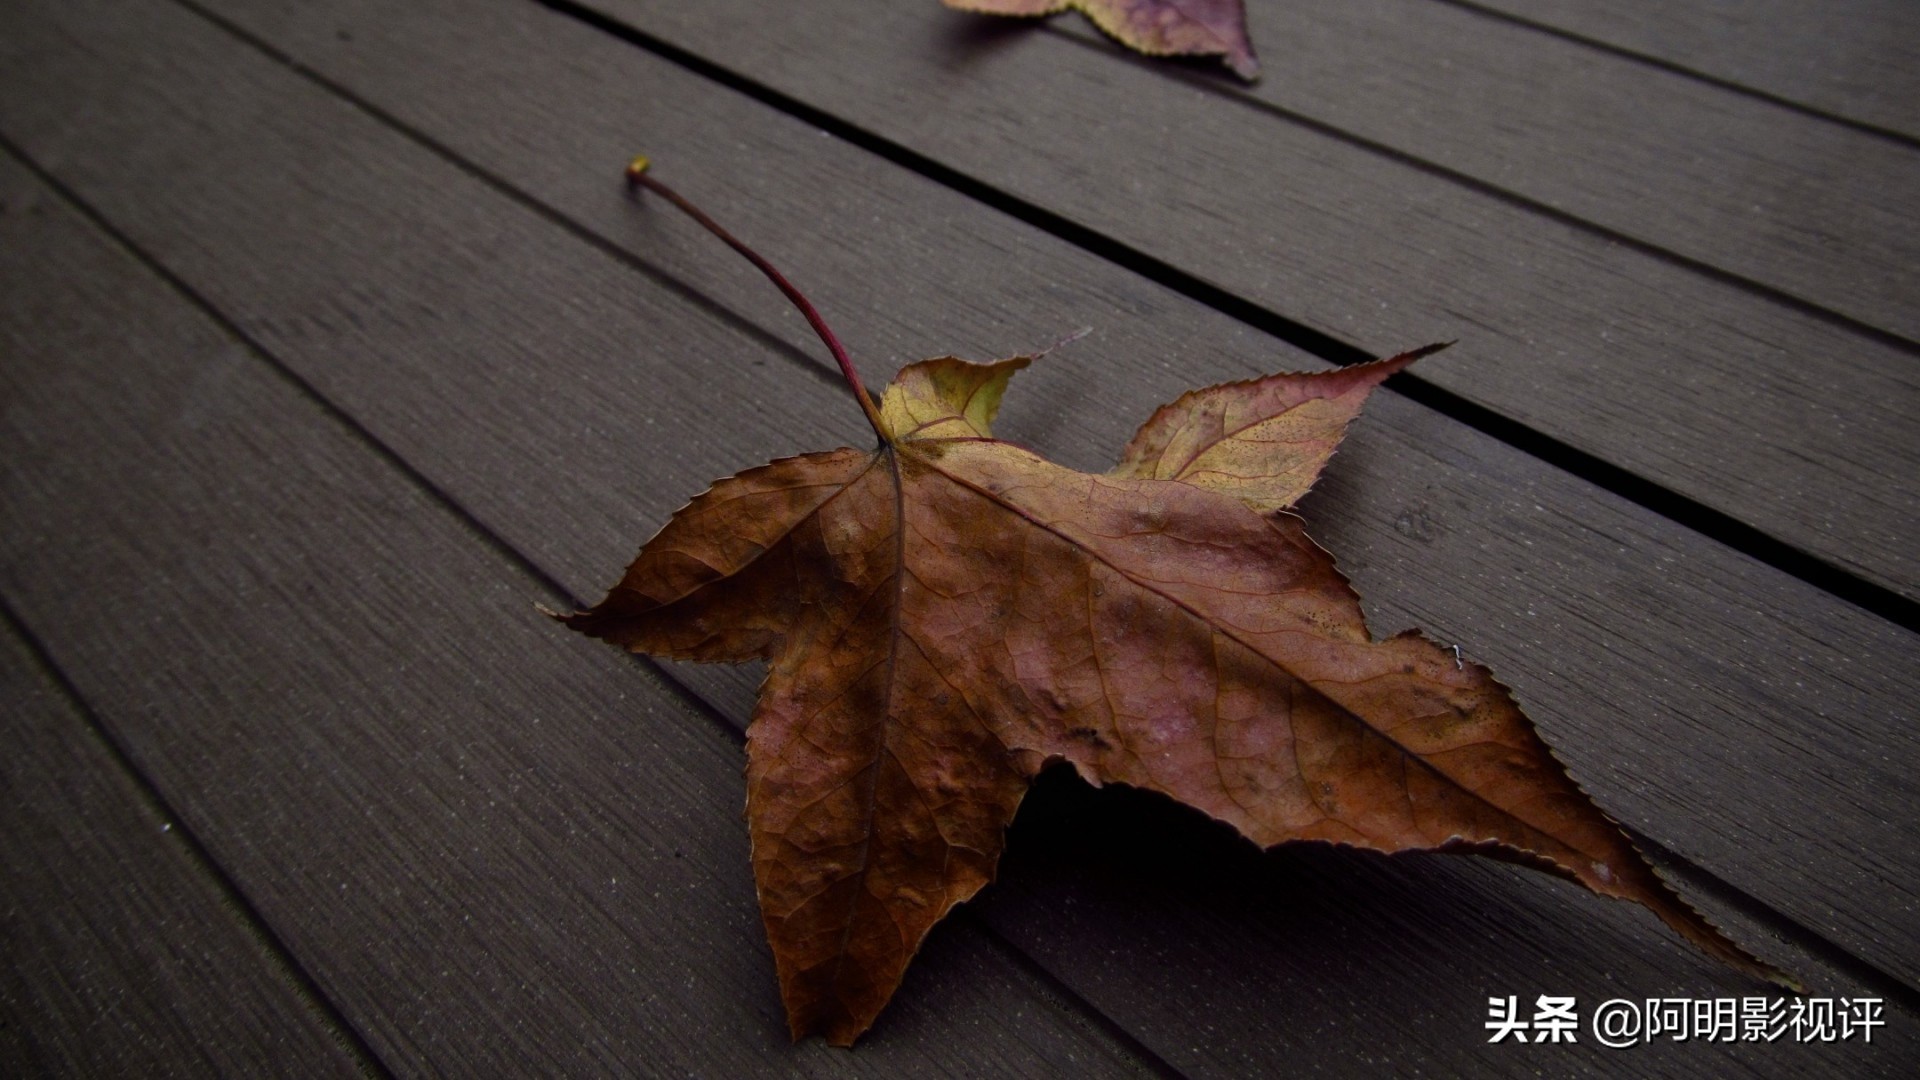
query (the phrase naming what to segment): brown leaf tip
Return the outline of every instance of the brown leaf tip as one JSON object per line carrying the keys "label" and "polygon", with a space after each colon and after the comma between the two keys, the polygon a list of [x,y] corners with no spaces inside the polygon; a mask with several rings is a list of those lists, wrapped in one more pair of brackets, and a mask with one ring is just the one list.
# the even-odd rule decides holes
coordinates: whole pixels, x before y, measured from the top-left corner
{"label": "brown leaf tip", "polygon": [[1258,78],[1260,68],[1247,33],[1243,0],[942,0],[947,7],[967,11],[1029,18],[1049,15],[1072,8],[1082,11],[1100,30],[1127,47],[1149,56],[1220,56],[1234,73],[1250,83]]}
{"label": "brown leaf tip", "polygon": [[1364,364],[1313,372],[1282,373],[1190,391],[1157,411],[1131,439],[1113,475],[1145,479],[1178,480],[1238,498],[1262,513],[1288,509],[1310,490],[1371,392],[1386,379],[1450,343],[1439,343]]}
{"label": "brown leaf tip", "polygon": [[748,734],[747,802],[753,870],[793,1032],[849,1046],[879,1014],[933,924],[991,880],[1010,823],[1039,763],[1064,758],[1086,779],[1158,791],[1230,824],[1258,845],[1317,840],[1388,852],[1469,848],[1546,869],[1600,894],[1637,901],[1707,953],[1788,988],[1798,983],[1741,949],[1669,889],[1616,823],[1591,802],[1490,670],[1415,631],[1374,641],[1353,587],[1285,509],[1312,484],[1371,391],[1440,344],[1353,367],[1225,384],[1186,394],[1148,419],[1113,473],[1090,477],[993,437],[991,426],[1009,379],[1030,357],[977,364],[946,356],[906,366],[887,389],[873,419],[886,443],[872,452],[843,449],[786,458],[721,481],[677,512],[594,609],[554,617],[569,627],[650,655],[703,662],[771,661]]}

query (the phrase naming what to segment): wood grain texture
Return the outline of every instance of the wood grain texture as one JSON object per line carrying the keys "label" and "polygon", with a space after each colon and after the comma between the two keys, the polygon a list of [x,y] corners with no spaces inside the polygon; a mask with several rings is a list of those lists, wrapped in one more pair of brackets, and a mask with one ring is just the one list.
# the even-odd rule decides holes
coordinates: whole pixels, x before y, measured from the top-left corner
{"label": "wood grain texture", "polygon": [[[1920,197],[1920,150],[1535,30],[1430,0],[1255,0],[1250,9],[1276,46],[1262,82],[1250,88],[1211,81],[1222,95],[1276,110],[1279,116],[1235,110],[1239,124],[1252,129],[1301,116],[1660,248],[1920,341],[1920,225],[1911,210]],[[1063,20],[1057,30],[1091,43],[1098,39],[1091,30]],[[1261,135],[1250,134],[1240,153],[1263,160]]]}
{"label": "wood grain texture", "polygon": [[[4,623],[0,623],[0,742],[0,819],[6,822],[0,857],[0,1073],[10,1076],[356,1076],[360,1064],[256,934],[234,911],[217,882],[35,661],[28,648]],[[17,254],[46,240],[42,229],[21,225],[11,199],[0,225],[1,335],[22,329],[18,302],[38,292],[20,289]],[[12,175],[0,166],[0,189],[17,196]],[[0,387],[15,381],[0,371]]]}
{"label": "wood grain texture", "polygon": [[[1286,1067],[1308,1075],[1598,1076],[1843,1075],[1898,1076],[1920,1062],[1920,1042],[1903,1030],[1872,1047],[1662,1044],[1605,1052],[1585,1029],[1578,1047],[1530,1046],[1518,1055],[1486,1042],[1487,997],[1515,994],[1529,1007],[1538,993],[1576,995],[1582,1014],[1613,997],[1746,995],[1759,992],[1677,948],[1649,950],[1643,935],[1650,924],[1616,903],[1562,907],[1559,885],[1520,870],[1442,856],[1378,858],[1308,845],[1257,856],[1216,824],[1200,820],[1141,792],[1093,791],[1058,775],[1035,790],[1014,831],[1001,886],[981,898],[982,916],[1089,993],[1115,1018],[1189,1076],[1246,1077]],[[1068,941],[1040,932],[1049,913],[1083,927]],[[1889,1032],[1909,1014],[1890,1009]],[[1753,931],[1731,919],[1736,934]]]}
{"label": "wood grain texture", "polygon": [[1920,526],[1920,450],[1908,436],[1920,399],[1911,351],[1768,302],[1742,289],[1539,214],[1305,125],[1285,122],[1210,79],[1184,79],[1053,32],[1013,34],[933,5],[819,4],[746,13],[740,4],[606,0],[599,7],[667,41],[1167,262],[1292,319],[1382,353],[1429,340],[1461,338],[1455,357],[1422,376],[1912,597],[1920,595],[1920,567],[1904,537]]}
{"label": "wood grain texture", "polygon": [[[0,171],[6,205],[50,222],[36,243],[6,250],[9,349],[0,454],[0,587],[195,833],[395,1073],[484,1076],[610,1073],[660,1075],[1136,1075],[1138,1062],[975,926],[958,926],[930,945],[904,1002],[856,1057],[787,1041],[748,876],[736,739],[664,693],[657,679],[559,632],[532,605],[555,598],[305,396],[7,164]],[[221,962],[218,937],[190,933],[157,880],[102,935],[146,935],[189,954],[195,970]],[[224,1057],[173,1042],[153,1044],[154,1071],[204,1075]],[[308,1055],[291,1036],[244,1073],[298,1072]],[[182,1023],[208,1001],[180,990]],[[97,838],[76,853],[105,873]],[[82,1003],[61,1004],[67,1023],[87,1023]],[[242,1028],[251,1007],[242,1001],[227,1023]]]}
{"label": "wood grain texture", "polygon": [[[27,59],[0,100],[0,130],[38,154],[127,230],[510,541],[580,593],[603,586],[643,534],[710,477],[792,448],[865,438],[841,391],[786,363],[798,318],[755,325],[730,310],[769,311],[766,287],[691,229],[632,209],[614,179],[639,128],[681,181],[813,287],[835,322],[893,354],[1043,343],[1090,315],[1112,330],[1051,360],[1002,419],[1003,430],[1061,459],[1103,466],[1149,405],[1196,381],[1271,367],[1274,344],[723,92],[530,7],[309,12],[276,42],[366,92],[375,76],[408,92],[378,99],[496,170],[511,169],[573,218],[644,253],[637,265],[613,261],[329,96],[146,5],[59,13],[111,72],[20,16],[6,25]],[[1847,862],[1903,854],[1838,849],[1823,823],[1870,835],[1876,819],[1839,801],[1908,798],[1871,774],[1852,792],[1803,783],[1810,763],[1852,777],[1859,745],[1907,761],[1895,714],[1905,638],[1549,472],[1404,402],[1388,403],[1339,458],[1309,520],[1357,569],[1384,628],[1420,613],[1431,629],[1507,650],[1492,662],[1533,701],[1553,700],[1555,732],[1589,786],[1693,847],[1716,841],[1776,900],[1807,885],[1854,937],[1898,936],[1904,917],[1875,879],[1905,871]],[[1342,922],[1354,954],[1309,977],[1259,888],[1229,886],[1227,918],[1208,916],[1212,881],[1175,883],[1169,908],[1117,922],[1093,911],[1153,885],[1165,863],[1149,863],[1130,878],[1052,887],[995,927],[1050,949],[1079,992],[1155,1026],[1156,1049],[1216,1076],[1259,1062],[1312,1060],[1352,1073],[1391,1046],[1473,1045],[1488,992],[1544,993],[1542,972],[1581,973],[1555,985],[1661,993],[1744,989],[1618,906],[1588,905],[1549,881],[1511,887],[1451,861],[1410,879],[1408,908],[1381,899],[1382,924]],[[355,683],[421,726],[409,761],[465,750],[468,808],[516,781],[508,762],[557,754],[568,798],[659,844],[646,822],[680,745],[663,730],[629,785],[604,777],[621,753],[592,732],[615,723],[605,656],[590,652],[549,685],[540,639],[474,639],[511,617],[434,603],[427,639],[457,643],[458,656],[365,656]],[[678,895],[615,913],[631,935],[751,941],[732,905],[748,896],[742,858],[737,879],[701,895],[725,926],[654,919]],[[500,864],[488,879],[518,911],[568,908],[562,885],[518,881],[556,868]],[[600,988],[612,970],[563,936],[541,969],[551,983]],[[428,851],[496,853],[501,842],[452,812],[422,840]],[[448,1003],[432,1017],[456,1044],[503,1014],[479,994]],[[261,535],[358,533],[290,512],[284,495],[247,524]],[[548,822],[561,795],[520,775],[522,810],[487,809],[496,832],[526,814]],[[956,1014],[920,987],[945,985],[935,952],[896,1004]],[[700,671],[702,692],[732,707],[751,697],[751,678]],[[501,679],[529,679],[540,710],[497,715]],[[764,1035],[778,1020],[723,1004],[704,1021]],[[526,733],[528,715],[585,726],[557,749]],[[400,665],[454,672],[419,692],[389,687]],[[442,955],[523,956],[445,931]],[[1737,636],[1727,653],[1676,649],[1683,631]],[[1210,1018],[1213,982],[1262,991]],[[711,986],[703,965],[687,1018],[738,985]],[[353,550],[338,558],[409,567],[404,552]],[[1159,928],[1139,952],[1112,943],[1136,925]],[[1487,1067],[1530,1076],[1540,1061],[1514,1055]],[[1365,883],[1333,897],[1333,911],[1379,894]],[[926,1037],[897,1011],[885,1023],[903,1042]],[[317,690],[299,687],[294,706],[332,715]],[[438,769],[419,782],[380,772],[395,787],[452,785]],[[1745,724],[1766,734],[1727,748],[1718,737]],[[702,810],[674,805],[675,824],[699,832]],[[826,272],[884,257],[889,274]],[[1862,1070],[1902,1064],[1890,1051],[1860,1057]],[[293,609],[321,631],[343,613]],[[57,122],[63,108],[90,116],[91,132]],[[1807,706],[1844,692],[1832,722]],[[1783,1075],[1816,1058],[1757,1063]],[[1787,959],[1823,988],[1843,982]],[[1683,1076],[1693,1057],[1647,1068]],[[391,935],[376,912],[352,926]],[[497,572],[455,561],[450,577]],[[1638,1071],[1642,1058],[1589,1066]],[[411,601],[431,592],[396,575]],[[599,1002],[552,1003],[548,1017]],[[578,934],[605,947],[598,921]],[[1475,973],[1463,989],[1461,941]]]}
{"label": "wood grain texture", "polygon": [[[1902,762],[1920,759],[1906,717],[1920,641],[1399,399],[1378,397],[1307,510],[1313,534],[1342,556],[1382,633],[1417,624],[1482,656],[1511,685],[1602,805],[1896,970],[1914,970],[1914,897],[1896,882],[1920,854],[1883,808],[1915,798]],[[643,269],[730,311],[767,313],[768,334],[803,343],[809,333],[750,269],[724,257],[697,228],[622,199],[605,163],[625,161],[638,138],[672,176],[810,287],[844,337],[884,356],[1011,352],[1083,323],[1103,331],[1024,373],[999,430],[1076,468],[1105,469],[1140,419],[1190,386],[1299,364],[1270,340],[879,163],[564,19],[506,2],[481,8],[416,6],[402,19],[374,5],[252,7],[247,25],[589,229],[636,252]],[[386,208],[280,236],[291,252],[403,232],[475,251],[503,244],[541,276],[383,277],[379,288],[321,280],[314,256],[292,296],[266,295],[256,271],[227,259],[190,258],[179,264],[501,533],[583,596],[598,595],[655,525],[710,479],[785,453],[868,440],[858,413],[830,383],[802,395],[727,339],[663,338],[681,298],[637,282],[558,273],[559,256],[501,223],[460,225],[477,192],[426,201],[415,190],[471,191],[398,152],[377,167],[342,166],[324,185],[349,205]],[[161,246],[177,244],[176,217],[212,226],[300,196],[269,169],[252,194],[207,191],[238,163],[217,135],[196,145],[207,170],[161,207],[102,171],[92,188]],[[410,348],[417,374],[395,379],[387,341],[429,342],[434,332],[408,308],[461,312],[461,326],[520,361],[479,376],[465,342]],[[755,677],[702,668],[684,676],[738,718],[748,715]],[[249,158],[318,120],[250,132]],[[345,294],[354,317],[301,318]],[[464,436],[442,416],[448,400],[471,412]],[[753,424],[716,423],[746,408]]]}
{"label": "wood grain texture", "polygon": [[1472,4],[1538,23],[1853,120],[1920,139],[1920,9],[1905,0],[1840,0],[1814,5],[1785,0],[1472,0]]}

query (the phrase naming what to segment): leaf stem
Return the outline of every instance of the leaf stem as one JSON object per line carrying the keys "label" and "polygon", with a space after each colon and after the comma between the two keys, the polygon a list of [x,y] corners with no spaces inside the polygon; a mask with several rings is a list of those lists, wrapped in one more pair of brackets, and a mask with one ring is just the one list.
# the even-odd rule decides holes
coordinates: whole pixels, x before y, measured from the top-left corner
{"label": "leaf stem", "polygon": [[765,259],[672,189],[647,174],[649,160],[638,156],[627,166],[626,175],[629,186],[645,188],[665,199],[743,256],[764,274],[799,310],[834,357],[855,398],[883,443],[891,443],[878,409],[864,386],[846,350],[810,301]]}

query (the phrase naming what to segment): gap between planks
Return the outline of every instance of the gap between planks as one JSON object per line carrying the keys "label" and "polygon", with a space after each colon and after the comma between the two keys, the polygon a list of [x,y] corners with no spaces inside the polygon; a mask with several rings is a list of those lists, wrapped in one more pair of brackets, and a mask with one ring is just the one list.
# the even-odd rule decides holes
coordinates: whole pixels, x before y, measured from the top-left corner
{"label": "gap between planks", "polygon": [[[1789,353],[1838,358],[1862,349],[1857,372],[1876,384],[1871,403],[1905,400],[1909,349],[1867,337],[1465,187],[1432,183],[1424,171],[1283,121],[1263,124],[1261,147],[1309,155],[1320,178],[1355,169],[1392,175],[1312,206],[1254,192],[1263,174],[1224,135],[1197,135],[1179,143],[1222,168],[1238,186],[1210,190],[1249,213],[1274,214],[1308,240],[1351,247],[1368,259],[1406,262],[1383,277],[1404,293],[1412,270],[1463,271],[1467,280],[1391,304],[1340,260],[1313,274],[1256,267],[1218,214],[1157,216],[1189,179],[1167,160],[1096,150],[1092,160],[1048,148],[1092,119],[1075,94],[1029,112],[1019,106],[1056,70],[1111,91],[1149,91],[1166,69],[1066,47],[1058,35],[1021,31],[1024,45],[973,52],[947,65],[929,15],[878,16],[842,35],[855,48],[904,54],[857,81],[868,90],[907,75],[902,65],[935,63],[939,97],[908,91],[915,107],[894,113],[831,72],[834,38],[797,21],[756,37],[726,38],[725,17],[631,0],[595,0],[592,6],[632,29],[671,42],[812,103],[1048,206],[1280,308],[1299,302],[1298,320],[1318,326],[1375,325],[1416,341],[1434,319],[1474,322],[1492,335],[1482,363],[1425,375],[1715,506],[1723,506],[1807,551],[1911,597],[1906,551],[1883,525],[1910,517],[1909,493],[1804,437],[1755,439],[1752,426],[1711,406],[1763,378],[1809,396],[1802,404],[1846,414],[1847,399],[1814,383],[1826,370],[1788,362]],[[1184,89],[1141,103],[1147,118],[1127,123],[1133,137],[1146,137],[1153,121],[1212,133],[1216,104]],[[1658,438],[1625,438],[1592,411],[1591,405],[1631,407]],[[1107,200],[1077,180],[1086,164],[1139,173]],[[1620,360],[1622,393],[1591,402],[1590,359]],[[1878,408],[1863,435],[1903,460],[1897,416]],[[931,126],[926,112],[946,108],[980,111],[988,126],[955,136],[953,125]],[[1673,358],[1702,366],[1700,380],[1659,391],[1673,367],[1652,362],[1671,342]],[[1404,241],[1376,248],[1354,213],[1412,229]],[[1546,394],[1521,390],[1534,373],[1571,376]],[[1003,61],[991,83],[968,83],[965,64],[982,64]],[[1567,317],[1537,327],[1518,305],[1542,305]],[[1782,434],[1803,430],[1781,408],[1762,409]],[[780,39],[804,31],[807,45],[786,64]],[[1001,136],[992,120],[1011,109],[1026,119]],[[1752,373],[1721,365],[1757,346]],[[1495,233],[1477,240],[1472,220],[1490,214]],[[1546,277],[1521,272],[1513,259],[1543,261]],[[1024,160],[1003,167],[992,148],[1010,150]],[[1401,212],[1429,195],[1440,200],[1431,210]],[[1498,285],[1499,294],[1476,294],[1483,284]]]}
{"label": "gap between planks", "polygon": [[[952,168],[909,148],[572,0],[533,1],[770,107],[1211,308],[1332,363],[1344,366],[1375,359],[1361,348],[1210,283],[1159,258]],[[1920,632],[1920,603],[1659,482],[1627,470],[1529,424],[1511,418],[1419,376],[1404,372],[1385,383],[1385,387],[1554,467],[1910,631]],[[1919,344],[1719,269],[1592,224],[1532,200],[1300,116],[1225,93],[1209,80],[1183,74],[1194,86],[1409,165],[1560,222],[1738,287],[1895,347],[1920,354]],[[175,0],[273,56],[277,51],[190,0]],[[293,61],[292,66],[388,123],[393,119]],[[1046,32],[1091,49],[1096,44],[1049,27]],[[442,154],[445,149],[403,127],[413,137]],[[461,167],[496,184],[473,165]]]}
{"label": "gap between planks", "polygon": [[[1118,61],[1208,95],[1253,107],[1267,116],[1449,181],[1528,213],[1566,211],[1548,219],[1667,262],[1846,329],[1893,335],[1893,341],[1914,348],[1914,325],[1902,325],[1896,309],[1859,307],[1862,289],[1832,289],[1834,274],[1855,262],[1880,267],[1880,277],[1906,270],[1903,246],[1875,251],[1884,230],[1903,231],[1902,208],[1881,183],[1853,214],[1830,214],[1853,200],[1839,180],[1861,173],[1852,156],[1875,150],[1892,154],[1866,165],[1894,182],[1913,169],[1912,147],[1871,136],[1862,144],[1848,144],[1855,132],[1803,116],[1775,116],[1773,108],[1681,76],[1673,78],[1519,25],[1483,19],[1470,10],[1412,0],[1349,0],[1365,10],[1345,32],[1400,15],[1411,25],[1378,43],[1394,67],[1416,66],[1425,54],[1467,82],[1458,89],[1468,99],[1518,81],[1548,81],[1537,92],[1561,102],[1551,83],[1565,70],[1569,98],[1603,125],[1615,103],[1593,95],[1597,83],[1582,61],[1605,58],[1611,84],[1645,82],[1659,98],[1641,102],[1634,131],[1613,131],[1600,142],[1572,121],[1553,122],[1511,99],[1492,109],[1517,108],[1512,124],[1539,139],[1565,135],[1567,156],[1589,155],[1601,147],[1640,166],[1628,172],[1592,163],[1593,178],[1632,195],[1626,202],[1584,191],[1569,173],[1531,175],[1523,168],[1512,171],[1514,187],[1501,180],[1508,164],[1523,165],[1528,147],[1498,136],[1504,126],[1471,109],[1396,125],[1364,105],[1343,111],[1335,97],[1368,98],[1365,90],[1330,97],[1312,74],[1292,82],[1284,66],[1264,85],[1236,85],[1203,67],[1162,65],[1119,51],[1082,21],[1054,19],[1043,26],[1050,39],[1094,49],[1100,64]],[[1809,252],[1751,230],[1748,208],[1781,200],[1781,171],[1820,169],[1828,196],[1796,206],[1791,221],[1834,241],[1836,250],[1818,259],[1818,273],[1799,263]],[[1688,148],[1717,163],[1709,184],[1685,171],[1648,178],[1652,188],[1634,187],[1635,177],[1682,156]],[[1696,125],[1714,120],[1740,132],[1725,142],[1693,129],[1680,141],[1662,122],[1668,105]],[[1293,0],[1304,14],[1287,16],[1293,32],[1330,14],[1327,0]],[[1403,91],[1422,90],[1431,98],[1453,95],[1418,82],[1418,72],[1407,71]],[[1689,204],[1700,214],[1677,220],[1656,212],[1657,205]],[[1768,136],[1760,146],[1754,141],[1752,106],[1766,117]],[[1529,69],[1518,58],[1537,50],[1553,55],[1551,64]],[[1717,108],[1744,104],[1725,116],[1700,111],[1710,102],[1688,96],[1704,90]],[[1772,142],[1781,144],[1781,159],[1748,159]],[[1751,165],[1756,179],[1752,187],[1726,172]],[[1513,70],[1479,71],[1500,56],[1517,65]],[[1742,237],[1761,244],[1755,251],[1720,245]],[[1879,230],[1865,227],[1870,206],[1883,214]],[[646,0],[601,0],[624,12]],[[1466,47],[1461,43],[1484,37],[1497,46]],[[1501,149],[1490,155],[1478,147],[1485,139]],[[1380,73],[1362,70],[1363,83]],[[1777,229],[1790,219],[1771,218]]]}
{"label": "gap between planks", "polygon": [[1903,131],[1771,91],[1738,79],[1714,74],[1702,68],[1608,41],[1589,34],[1493,7],[1475,0],[1435,0],[1477,15],[1550,36],[1660,71],[1691,79],[1700,83],[1868,135],[1889,140],[1907,148],[1920,149],[1920,138]]}
{"label": "gap between planks", "polygon": [[710,475],[710,473],[707,474]]}
{"label": "gap between planks", "polygon": [[[1173,66],[1164,74],[1227,105],[1248,109],[1389,160],[1515,208],[1707,278],[1896,349],[1920,355],[1920,342],[1794,293],[1587,218],[1461,170],[1245,93],[1224,84],[1210,74]],[[1111,56],[1111,45],[1077,27],[1048,24],[1040,30],[1060,41],[1102,56]],[[534,0],[557,10],[576,8],[573,0]]]}
{"label": "gap between planks", "polygon": [[[550,573],[512,544],[233,321],[223,311],[110,222],[99,211],[0,132],[0,148],[115,245],[239,345],[422,494],[445,509],[486,548],[532,580],[556,602],[576,609],[587,606]],[[141,770],[28,626],[0,595],[0,624],[12,629],[129,776],[186,843],[196,862],[205,870],[313,1006],[337,1028],[367,1075],[387,1078],[395,1075],[195,834],[151,779]],[[1183,1080],[1186,1075],[1056,974],[964,905],[944,922],[977,931],[1012,964],[1032,978],[1152,1075],[1168,1080]],[[221,27],[346,99],[572,234],[632,265],[634,257],[509,187],[476,165],[459,161],[452,153],[236,28]],[[629,659],[655,676],[683,707],[698,715],[735,746],[745,747],[747,733],[672,670],[647,655],[629,654]],[[809,373],[837,382],[837,378],[803,357],[789,357]],[[780,342],[783,355],[794,350]]]}
{"label": "gap between planks", "polygon": [[210,886],[241,931],[259,949],[273,975],[286,984],[325,1029],[362,1075],[390,1080],[393,1075],[359,1030],[321,989],[316,980],[209,851],[184,818],[131,756],[5,596],[0,594],[0,634],[9,634],[63,703],[79,718],[86,733],[79,737],[94,741],[110,763],[107,768],[120,774],[152,818],[162,821],[176,852]]}
{"label": "gap between planks", "polygon": [[[30,167],[98,225],[210,316],[334,417],[370,445],[431,497],[445,505],[498,552],[521,567],[561,600],[578,606],[579,599],[570,595],[558,581],[475,516],[442,488],[392,450],[357,421],[246,334],[191,288],[136,246],[88,205],[30,161]],[[469,161],[453,150],[343,86],[219,15],[207,11],[192,0],[173,0],[252,48],[341,99],[365,114],[520,205],[535,212],[538,216],[628,265],[647,272],[629,252],[547,205],[476,163]],[[1750,912],[1797,944],[1821,957],[1845,957],[1844,967],[1852,974],[1877,988],[1886,988],[1889,1000],[1920,1013],[1920,992],[1908,987],[1896,977],[1822,936],[1819,932],[1740,889],[1689,859],[1661,846],[1663,861],[1715,893],[1750,908]],[[686,704],[695,709],[737,742],[745,736],[723,712],[680,679],[672,670],[646,658],[639,658],[639,662],[658,675]],[[690,69],[695,74],[712,79],[760,101],[755,85],[733,76],[697,57],[687,56],[685,64],[678,58],[683,55],[676,47],[662,44],[663,59]],[[887,148],[895,145],[844,124],[773,91],[763,91],[775,101],[761,103],[778,106],[782,100],[790,103],[796,119],[827,128],[833,134],[840,135],[833,127],[847,128],[857,136],[846,140],[860,146],[860,138],[871,139]],[[797,349],[783,344],[779,351],[787,359],[800,365],[811,376],[838,387],[837,376]],[[1048,979],[1090,1016],[1098,1018],[1111,1031],[1124,1032],[1085,998],[1049,974]],[[961,194],[973,196],[966,188],[984,186],[902,148],[894,147],[902,156],[924,162],[928,168],[952,174]],[[994,931],[989,935],[1023,963],[1036,965],[1035,970],[1046,971],[1043,966]],[[630,36],[646,37],[620,25],[611,24],[598,28],[654,52],[644,41],[632,41]],[[538,0],[545,7],[569,8],[568,0]],[[582,21],[594,22],[601,18],[588,13]],[[977,918],[969,918],[984,930],[990,929]],[[25,156],[9,145],[10,152],[26,161]],[[1035,214],[1051,216],[1047,211],[1032,208]],[[882,158],[892,161],[892,155],[877,151]],[[1028,205],[1006,196],[1000,196],[1021,206]],[[1640,502],[1629,495],[1616,492],[1631,501]],[[937,182],[942,182],[942,176],[929,176]],[[1718,513],[1702,506],[1705,513]],[[1647,507],[1659,514],[1659,507]],[[0,136],[0,145],[5,145],[4,136]],[[1063,222],[1071,229],[1081,228]],[[1073,237],[1061,237],[1072,243]]]}

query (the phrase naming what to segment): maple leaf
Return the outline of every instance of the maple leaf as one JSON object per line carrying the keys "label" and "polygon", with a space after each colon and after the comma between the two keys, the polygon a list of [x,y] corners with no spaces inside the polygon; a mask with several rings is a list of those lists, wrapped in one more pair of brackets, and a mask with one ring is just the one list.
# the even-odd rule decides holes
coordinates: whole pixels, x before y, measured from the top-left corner
{"label": "maple leaf", "polygon": [[1102,30],[1126,46],[1147,55],[1221,56],[1234,72],[1249,82],[1258,79],[1259,65],[1247,34],[1243,0],[942,0],[949,8],[979,13],[1026,17],[1046,16],[1073,8],[1081,11]]}
{"label": "maple leaf", "polygon": [[1227,822],[1260,846],[1317,840],[1385,852],[1424,850],[1492,853],[1646,906],[1683,937],[1746,972],[1791,983],[1732,942],[1674,894],[1569,777],[1492,673],[1413,631],[1375,642],[1352,587],[1287,509],[1309,489],[1370,390],[1431,348],[1335,372],[1278,375],[1194,391],[1155,412],[1107,475],[1077,473],[994,436],[990,428],[1008,381],[1031,357],[976,364],[947,356],[906,366],[874,405],[826,324],[784,277],[635,165],[632,180],[674,201],[759,264],[818,327],[880,439],[875,450],[841,449],[782,459],[720,481],[672,516],[599,605],[561,618],[572,628],[638,652],[688,661],[770,661],[748,734],[747,807],[754,874],[793,1034],[849,1045],[879,1014],[931,926],[990,881],[1016,808],[1039,770],[1064,760],[1092,784],[1122,783],[1160,792]]}

